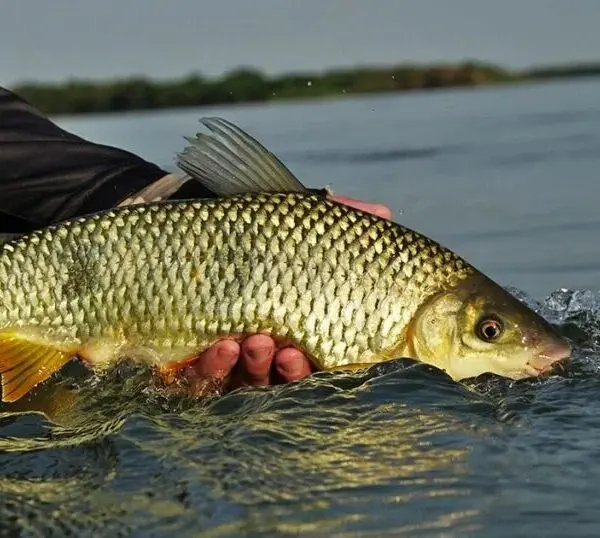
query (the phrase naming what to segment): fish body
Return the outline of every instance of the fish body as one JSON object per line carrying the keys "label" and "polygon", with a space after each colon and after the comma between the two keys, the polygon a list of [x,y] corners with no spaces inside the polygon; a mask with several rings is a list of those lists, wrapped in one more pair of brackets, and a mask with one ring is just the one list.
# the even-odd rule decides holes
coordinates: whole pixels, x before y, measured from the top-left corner
{"label": "fish body", "polygon": [[[125,356],[148,362],[167,373],[189,362],[219,338],[263,332],[305,351],[318,369],[332,369],[404,356],[429,362],[458,379],[490,371],[515,378],[535,375],[570,353],[568,346],[545,321],[460,257],[429,238],[398,224],[332,201],[325,195],[294,186],[274,167],[261,173],[276,175],[290,192],[231,192],[217,199],[160,202],[122,207],[74,219],[13,239],[0,247],[0,359],[4,401],[16,401],[77,355],[97,370]],[[480,331],[484,322],[510,334],[509,343],[503,347]],[[202,176],[194,166],[205,161],[189,158],[187,171]],[[203,146],[206,155],[215,156],[214,148]],[[209,177],[219,176],[219,170],[206,170]],[[467,325],[471,342],[461,333]]]}
{"label": "fish body", "polygon": [[223,336],[267,332],[298,344],[324,369],[351,363],[368,363],[403,351],[404,334],[418,306],[431,294],[453,285],[473,271],[463,260],[428,239],[391,222],[310,194],[254,194],[219,200],[168,202],[126,207],[75,220],[30,235],[5,245],[0,252],[0,281],[5,282],[0,299],[0,328],[42,330],[55,341],[73,341],[79,349],[101,342],[149,349],[158,365],[194,353]]}

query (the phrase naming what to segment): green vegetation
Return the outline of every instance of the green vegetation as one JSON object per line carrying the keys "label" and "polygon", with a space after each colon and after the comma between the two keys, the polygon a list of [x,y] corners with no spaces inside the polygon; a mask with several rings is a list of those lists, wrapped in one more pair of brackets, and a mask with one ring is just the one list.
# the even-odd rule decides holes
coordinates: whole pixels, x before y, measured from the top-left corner
{"label": "green vegetation", "polygon": [[234,103],[261,102],[279,99],[300,99],[357,94],[485,85],[563,77],[600,75],[600,64],[591,64],[538,68],[525,71],[514,71],[493,65],[476,62],[466,62],[459,64],[441,64],[422,66],[408,64],[389,67],[362,67],[332,70],[321,73],[294,73],[270,77],[252,68],[236,69],[217,79],[211,79],[195,74],[171,81],[158,81],[140,77],[100,82],[73,80],[60,84],[25,83],[16,86],[12,89],[47,114],[69,114],[158,109]]}
{"label": "green vegetation", "polygon": [[573,64],[540,67],[531,69],[527,73],[527,77],[535,79],[545,79],[566,78],[583,77],[596,76],[600,75],[600,63],[577,63]]}

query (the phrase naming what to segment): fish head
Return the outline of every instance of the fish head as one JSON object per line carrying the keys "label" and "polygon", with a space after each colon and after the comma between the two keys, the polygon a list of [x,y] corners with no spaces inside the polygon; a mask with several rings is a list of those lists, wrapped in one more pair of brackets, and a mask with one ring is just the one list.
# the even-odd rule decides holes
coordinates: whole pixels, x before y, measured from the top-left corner
{"label": "fish head", "polygon": [[547,321],[500,286],[480,273],[475,272],[464,279],[451,289],[436,294],[423,304],[413,320],[409,333],[409,345],[418,360],[431,364],[445,371],[455,380],[476,377],[482,374],[490,373],[516,380],[550,373],[558,365],[564,366],[571,354],[571,346]]}

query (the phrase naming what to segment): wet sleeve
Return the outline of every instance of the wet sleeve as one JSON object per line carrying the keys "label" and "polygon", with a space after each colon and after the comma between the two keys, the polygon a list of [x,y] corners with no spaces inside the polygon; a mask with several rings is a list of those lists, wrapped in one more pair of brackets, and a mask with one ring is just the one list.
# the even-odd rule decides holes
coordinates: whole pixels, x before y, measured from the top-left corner
{"label": "wet sleeve", "polygon": [[[62,129],[45,117],[28,103],[8,90],[0,88],[0,232],[23,232],[74,216],[102,210],[111,207],[164,176],[167,172],[131,153],[114,147],[92,143]],[[211,195],[198,185],[185,185],[182,195],[199,195],[198,188],[204,196]],[[178,191],[173,197],[182,197]]]}

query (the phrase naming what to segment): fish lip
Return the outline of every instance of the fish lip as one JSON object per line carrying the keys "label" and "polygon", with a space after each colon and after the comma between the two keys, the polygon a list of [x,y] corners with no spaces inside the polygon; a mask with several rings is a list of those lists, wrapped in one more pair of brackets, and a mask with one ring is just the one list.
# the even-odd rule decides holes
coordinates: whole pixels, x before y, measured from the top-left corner
{"label": "fish lip", "polygon": [[563,341],[558,343],[552,344],[543,349],[538,355],[531,360],[527,362],[527,367],[533,371],[538,375],[544,375],[549,374],[557,370],[566,371],[567,365],[572,354],[572,347],[566,342]]}
{"label": "fish lip", "polygon": [[538,376],[543,376],[547,375],[551,373],[553,369],[554,363],[541,367],[537,367],[529,363],[527,365],[530,370],[530,373],[537,377]]}

